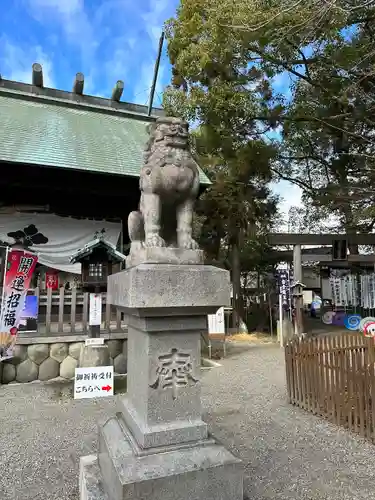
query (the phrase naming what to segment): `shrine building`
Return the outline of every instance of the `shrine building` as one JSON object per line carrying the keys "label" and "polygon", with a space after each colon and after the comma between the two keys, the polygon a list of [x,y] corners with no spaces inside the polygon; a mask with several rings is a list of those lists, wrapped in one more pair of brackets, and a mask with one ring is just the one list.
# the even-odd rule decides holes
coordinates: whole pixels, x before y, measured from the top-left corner
{"label": "shrine building", "polygon": [[[147,138],[147,125],[163,114],[163,110],[121,101],[124,85],[122,81],[115,83],[110,99],[88,95],[84,91],[84,76],[79,72],[72,80],[72,92],[43,87],[43,68],[36,62],[31,69],[31,85],[0,78],[0,134],[1,138],[0,159],[1,168],[0,185],[0,279],[3,284],[5,249],[21,243],[39,256],[30,294],[38,297],[38,312],[34,322],[28,321],[18,341],[25,344],[31,339],[41,338],[50,343],[57,337],[66,336],[72,341],[83,340],[87,334],[87,294],[81,290],[81,265],[69,262],[72,255],[104,231],[106,239],[122,253],[126,253],[128,243],[127,220],[130,211],[137,209],[139,198],[139,175]],[[121,319],[103,300],[102,334],[108,338],[123,337],[126,328]],[[201,170],[201,184],[203,188],[211,183]]]}

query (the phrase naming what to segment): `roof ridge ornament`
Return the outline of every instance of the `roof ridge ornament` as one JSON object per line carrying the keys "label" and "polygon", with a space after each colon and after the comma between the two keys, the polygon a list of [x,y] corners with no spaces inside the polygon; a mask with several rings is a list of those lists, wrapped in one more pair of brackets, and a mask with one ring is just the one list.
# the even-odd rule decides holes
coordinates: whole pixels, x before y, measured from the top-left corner
{"label": "roof ridge ornament", "polygon": [[72,92],[78,95],[82,95],[83,94],[84,86],[84,74],[80,72],[77,72],[75,78],[73,85],[73,89]]}
{"label": "roof ridge ornament", "polygon": [[105,228],[102,228],[101,231],[97,230],[94,235],[94,238],[97,239],[101,240],[105,240],[105,235],[106,231]]}
{"label": "roof ridge ornament", "polygon": [[32,85],[42,88],[43,86],[43,70],[41,64],[37,63],[33,63],[32,68]]}

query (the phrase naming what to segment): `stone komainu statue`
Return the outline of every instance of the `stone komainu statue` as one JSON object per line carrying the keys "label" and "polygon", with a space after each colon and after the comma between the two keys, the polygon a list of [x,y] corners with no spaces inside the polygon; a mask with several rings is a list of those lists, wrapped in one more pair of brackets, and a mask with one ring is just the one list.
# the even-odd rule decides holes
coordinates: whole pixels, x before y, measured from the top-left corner
{"label": "stone komainu statue", "polygon": [[199,191],[199,173],[198,166],[191,155],[188,138],[188,124],[183,120],[176,118],[159,118],[149,126],[149,138],[144,155],[144,164],[140,173],[140,185],[141,197],[138,211],[131,212],[128,219],[128,227],[131,244],[130,250],[131,254],[144,247],[170,247],[197,250],[198,246],[192,237],[192,223],[194,203]]}

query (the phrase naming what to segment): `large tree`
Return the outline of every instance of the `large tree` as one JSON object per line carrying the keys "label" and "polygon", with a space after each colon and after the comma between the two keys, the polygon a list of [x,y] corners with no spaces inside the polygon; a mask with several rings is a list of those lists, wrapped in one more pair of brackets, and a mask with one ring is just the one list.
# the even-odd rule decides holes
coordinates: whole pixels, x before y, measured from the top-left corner
{"label": "large tree", "polygon": [[[335,44],[326,46],[319,61],[314,66],[310,74],[316,84],[310,85],[301,80],[296,83],[292,101],[284,112],[287,119],[284,123],[282,149],[279,159],[279,170],[282,176],[299,185],[303,191],[305,203],[322,215],[334,215],[337,228],[349,232],[367,232],[373,230],[375,222],[374,204],[375,200],[375,147],[374,142],[375,122],[373,118],[375,111],[375,60],[375,47],[368,53],[369,45],[373,43],[374,33],[364,25],[359,25]],[[306,116],[310,119],[299,119]],[[362,75],[358,81],[358,74]]]}
{"label": "large tree", "polygon": [[[181,110],[192,119],[208,119],[217,130],[218,141],[227,140],[216,118],[227,113],[226,130],[233,130],[235,135],[259,134],[279,125],[284,137],[278,163],[273,163],[272,168],[280,178],[294,182],[302,188],[306,203],[319,219],[328,213],[337,215],[338,226],[350,232],[372,230],[374,225],[373,192],[373,161],[375,154],[373,148],[375,61],[375,2],[350,0],[313,0],[309,2],[276,0],[221,0],[219,9],[214,0],[182,0],[176,18],[168,23],[169,52],[173,66],[175,90],[168,94],[167,103]],[[283,83],[279,93],[272,92],[271,85],[275,80]]]}
{"label": "large tree", "polygon": [[[271,99],[269,85],[263,74],[254,68],[248,71],[243,62],[235,63],[235,46],[227,53],[229,46],[224,38],[217,48],[221,55],[217,63],[214,56],[209,63],[203,47],[194,43],[199,36],[199,26],[194,22],[201,17],[194,9],[186,15],[186,2],[181,6],[175,19],[170,20],[167,26],[168,49],[173,68],[173,85],[164,93],[164,106],[168,114],[182,116],[186,119],[199,125],[193,137],[195,151],[199,161],[214,183],[198,204],[198,212],[202,217],[202,243],[210,258],[228,263],[232,273],[234,307],[241,314],[241,262],[243,258],[243,250],[249,239],[256,240],[269,226],[269,222],[276,212],[276,199],[268,188],[272,177],[271,164],[277,152],[262,136],[264,129],[253,117],[266,111],[265,100]],[[191,63],[185,64],[187,56]],[[199,54],[194,52],[198,46]],[[257,251],[253,245],[254,256]]]}

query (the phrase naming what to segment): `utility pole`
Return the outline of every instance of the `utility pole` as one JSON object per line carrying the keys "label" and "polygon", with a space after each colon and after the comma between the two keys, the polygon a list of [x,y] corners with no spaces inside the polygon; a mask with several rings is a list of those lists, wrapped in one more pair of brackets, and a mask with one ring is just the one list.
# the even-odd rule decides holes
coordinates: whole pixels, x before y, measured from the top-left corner
{"label": "utility pole", "polygon": [[151,116],[154,98],[156,86],[158,75],[163,47],[165,34],[164,35],[164,31],[162,31],[159,42],[159,45],[157,58],[155,63],[153,80],[150,94],[148,110],[148,116]]}

